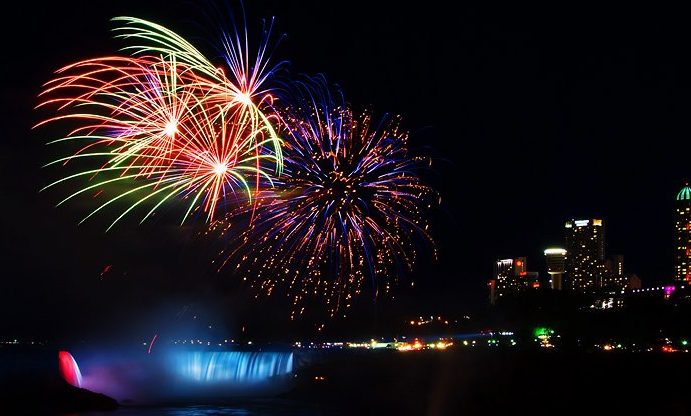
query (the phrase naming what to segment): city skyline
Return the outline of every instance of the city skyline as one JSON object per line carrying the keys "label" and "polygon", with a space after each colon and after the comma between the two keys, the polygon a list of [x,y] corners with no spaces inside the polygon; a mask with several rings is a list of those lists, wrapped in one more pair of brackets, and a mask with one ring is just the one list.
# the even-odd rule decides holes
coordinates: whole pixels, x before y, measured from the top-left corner
{"label": "city skyline", "polygon": [[[570,219],[565,222],[563,248],[554,246],[543,249],[544,257],[540,272],[527,272],[527,256],[496,260],[492,277],[488,282],[490,303],[494,305],[498,300],[507,295],[517,296],[531,288],[540,288],[540,279],[538,275],[546,272],[550,278],[542,287],[549,285],[552,290],[560,290],[565,289],[581,293],[594,293],[601,291],[640,288],[642,280],[635,272],[625,272],[624,265],[625,256],[620,254],[607,255],[607,242],[605,228],[605,222],[601,219]],[[676,195],[674,230],[676,235],[670,245],[674,246],[674,276],[664,283],[668,284],[691,281],[691,216],[691,189],[686,182]],[[528,281],[529,273],[533,280]]]}

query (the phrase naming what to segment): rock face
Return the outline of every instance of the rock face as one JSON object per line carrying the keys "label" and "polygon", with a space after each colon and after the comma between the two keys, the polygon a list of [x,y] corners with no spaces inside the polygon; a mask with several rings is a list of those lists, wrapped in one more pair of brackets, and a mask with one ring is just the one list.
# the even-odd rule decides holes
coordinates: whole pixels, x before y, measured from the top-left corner
{"label": "rock face", "polygon": [[0,349],[0,414],[46,414],[67,412],[112,410],[118,407],[117,402],[110,397],[72,386],[60,377],[57,365],[57,352],[33,351],[8,351]]}

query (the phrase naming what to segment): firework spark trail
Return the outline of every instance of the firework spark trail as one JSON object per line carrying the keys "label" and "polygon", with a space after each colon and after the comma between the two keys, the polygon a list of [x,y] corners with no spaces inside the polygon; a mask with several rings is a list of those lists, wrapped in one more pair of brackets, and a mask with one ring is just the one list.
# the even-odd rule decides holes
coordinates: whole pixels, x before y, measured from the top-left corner
{"label": "firework spark trail", "polygon": [[[54,107],[59,114],[38,124],[69,122],[76,124],[65,136],[51,142],[64,144],[81,143],[75,153],[48,163],[65,165],[78,160],[94,160],[99,167],[78,172],[51,183],[46,188],[68,181],[87,180],[87,184],[61,201],[58,205],[89,191],[101,191],[118,183],[125,185],[125,191],[110,197],[88,215],[84,220],[118,201],[129,204],[111,224],[109,229],[138,206],[154,206],[142,217],[143,222],[166,202],[175,199],[188,200],[187,209],[182,222],[194,211],[205,211],[207,220],[213,220],[218,207],[230,205],[228,199],[252,201],[252,195],[263,181],[271,184],[271,177],[282,170],[282,143],[272,125],[278,117],[269,113],[273,99],[269,90],[261,90],[260,86],[273,71],[263,59],[266,47],[264,40],[253,66],[248,66],[249,56],[247,46],[238,42],[226,48],[228,61],[234,80],[229,79],[196,49],[177,34],[159,25],[139,19],[123,17],[113,20],[126,22],[118,36],[129,40],[149,41],[150,46],[127,46],[134,56],[115,56],[83,61],[58,70],[56,79],[47,83],[41,96],[47,98],[38,107]],[[242,190],[246,197],[240,198],[236,190]]]}
{"label": "firework spark trail", "polygon": [[50,142],[73,149],[47,165],[73,166],[76,171],[49,184],[43,189],[78,183],[80,187],[63,198],[57,205],[91,193],[100,204],[81,221],[124,204],[108,229],[136,210],[143,210],[142,223],[166,204],[176,202],[185,210],[181,223],[193,215],[205,216],[214,229],[219,227],[232,241],[225,252],[223,265],[235,264],[235,269],[252,277],[257,287],[269,295],[278,286],[286,286],[295,306],[293,317],[312,299],[323,299],[331,316],[349,307],[369,279],[375,294],[389,289],[403,270],[412,270],[417,256],[416,244],[420,239],[434,246],[428,231],[427,210],[437,201],[437,194],[414,173],[425,163],[408,152],[407,133],[399,128],[399,118],[385,118],[375,121],[369,112],[355,113],[339,93],[320,78],[285,83],[280,101],[265,84],[281,65],[270,66],[267,45],[272,25],[266,26],[257,53],[250,55],[246,29],[243,37],[237,29],[223,35],[222,45],[225,68],[216,66],[184,38],[159,24],[132,17],[117,17],[116,36],[129,44],[122,49],[128,56],[110,56],[78,62],[57,71],[55,79],[45,84],[38,107],[55,109],[56,115],[36,125],[70,126],[67,133]]}
{"label": "firework spark trail", "polygon": [[[234,263],[236,271],[256,278],[253,283],[268,295],[278,286],[287,286],[294,303],[293,317],[302,312],[304,303],[310,299],[323,299],[331,315],[351,306],[354,297],[362,292],[364,282],[369,278],[376,294],[379,290],[388,291],[402,269],[412,269],[417,255],[416,248],[417,237],[432,243],[425,214],[437,198],[437,194],[414,174],[423,161],[410,155],[407,148],[407,133],[399,129],[399,119],[382,119],[376,125],[368,112],[356,115],[338,94],[331,94],[324,81],[317,79],[299,83],[290,101],[293,105],[280,111],[285,140],[285,170],[280,184],[274,189],[265,189],[258,199],[253,220],[248,229],[235,237],[223,255],[223,266]],[[236,231],[230,224],[240,220],[237,211],[213,225],[229,235]]]}
{"label": "firework spark trail", "polygon": [[[143,43],[123,48],[136,56],[154,53],[170,56],[192,68],[193,72],[200,74],[200,87],[209,92],[207,99],[211,104],[221,106],[225,112],[235,113],[237,117],[248,117],[256,130],[261,124],[267,133],[278,161],[282,161],[281,150],[281,141],[274,129],[275,115],[267,115],[266,110],[270,108],[274,100],[271,90],[262,87],[266,82],[279,68],[283,63],[269,67],[268,43],[271,37],[272,25],[264,29],[258,49],[253,61],[248,49],[247,31],[242,38],[235,25],[233,34],[223,33],[224,59],[231,75],[229,78],[222,67],[216,67],[192,45],[174,32],[158,24],[133,17],[117,17],[112,21],[125,23],[116,29],[116,37],[131,41],[139,41]],[[276,167],[279,174],[282,166],[279,162]]]}

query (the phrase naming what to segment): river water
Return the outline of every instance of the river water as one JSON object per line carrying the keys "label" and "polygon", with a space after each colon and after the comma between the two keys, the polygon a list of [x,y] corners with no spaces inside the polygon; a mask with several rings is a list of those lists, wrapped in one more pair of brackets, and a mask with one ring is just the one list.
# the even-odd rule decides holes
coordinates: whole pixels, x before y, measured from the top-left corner
{"label": "river water", "polygon": [[278,399],[268,399],[264,400],[256,400],[233,404],[215,405],[192,405],[168,407],[122,407],[114,411],[106,412],[67,413],[65,416],[256,416],[336,416],[348,414],[347,412],[332,408],[325,408],[317,405]]}

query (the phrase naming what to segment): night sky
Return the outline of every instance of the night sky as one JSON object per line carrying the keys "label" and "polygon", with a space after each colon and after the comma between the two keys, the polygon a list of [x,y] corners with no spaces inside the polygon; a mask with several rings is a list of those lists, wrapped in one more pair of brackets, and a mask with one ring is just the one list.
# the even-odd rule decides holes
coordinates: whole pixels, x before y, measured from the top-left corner
{"label": "night sky", "polygon": [[[530,270],[544,272],[543,248],[563,244],[563,223],[570,218],[604,218],[608,253],[625,255],[625,271],[638,273],[645,286],[672,280],[673,198],[691,173],[689,50],[690,28],[682,11],[655,7],[528,6],[523,4],[506,7],[467,3],[421,2],[409,5],[399,2],[246,1],[249,26],[256,29],[260,18],[276,16],[276,34],[284,34],[275,57],[289,60],[291,73],[323,74],[340,85],[353,106],[402,115],[415,152],[434,158],[433,171],[423,175],[442,194],[442,206],[432,214],[440,260],[422,261],[413,276],[417,286],[393,292],[396,298],[373,307],[369,298],[353,319],[367,320],[384,309],[410,315],[423,312],[464,313],[487,303],[486,285],[494,259],[527,255]],[[106,235],[107,217],[76,225],[86,212],[80,203],[54,208],[62,193],[37,191],[64,172],[40,168],[58,152],[43,145],[51,138],[51,129],[30,130],[46,114],[33,110],[40,90],[55,69],[78,60],[115,53],[122,43],[111,38],[109,17],[126,14],[159,22],[184,35],[211,57],[215,31],[206,16],[215,9],[179,1],[73,1],[48,3],[18,2],[4,12],[2,81],[3,150],[0,154],[2,209],[2,280],[0,294],[0,337],[58,337],[140,317],[143,326],[150,310],[177,311],[190,305],[224,315],[233,327],[261,311],[264,320],[283,321],[287,312],[271,302],[257,303],[232,282],[232,276],[213,272],[214,243],[197,238],[194,226],[178,227],[174,216],[161,216],[139,227],[128,221]]]}

